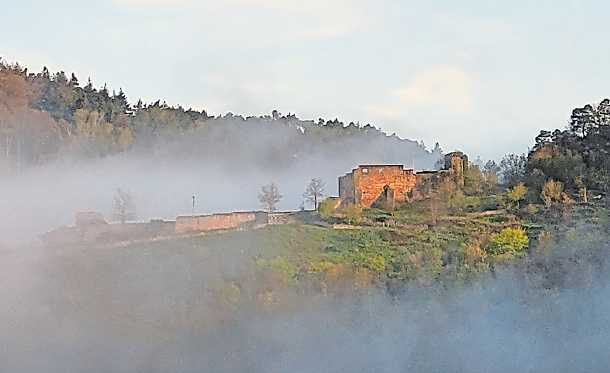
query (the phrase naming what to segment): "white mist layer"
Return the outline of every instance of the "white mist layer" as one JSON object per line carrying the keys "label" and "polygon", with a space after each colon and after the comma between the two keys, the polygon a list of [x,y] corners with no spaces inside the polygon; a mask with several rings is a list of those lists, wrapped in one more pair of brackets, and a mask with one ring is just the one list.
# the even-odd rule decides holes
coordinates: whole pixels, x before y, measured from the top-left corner
{"label": "white mist layer", "polygon": [[[195,213],[261,210],[258,196],[261,186],[273,182],[277,183],[283,197],[278,206],[282,210],[298,210],[303,204],[303,193],[311,178],[322,178],[326,185],[326,195],[338,195],[337,178],[361,163],[380,162],[410,165],[416,162],[420,167],[428,168],[435,164],[430,154],[420,150],[419,155],[397,154],[391,153],[383,155],[383,150],[363,142],[353,145],[353,152],[333,155],[332,145],[326,155],[303,155],[297,159],[276,159],[262,165],[251,157],[252,150],[229,149],[219,150],[212,159],[199,155],[178,154],[181,147],[183,152],[194,145],[183,141],[176,144],[163,145],[155,152],[144,154],[136,151],[116,156],[93,160],[69,160],[57,161],[38,168],[32,168],[13,178],[7,178],[0,183],[0,212],[0,243],[34,240],[37,236],[61,225],[73,224],[75,213],[79,211],[99,211],[109,220],[112,214],[112,198],[118,188],[129,191],[134,197],[138,218],[142,220],[153,218],[174,219],[178,214],[192,214],[192,195],[196,197]],[[265,139],[269,144],[278,139]]]}
{"label": "white mist layer", "polygon": [[[607,347],[610,336],[610,289],[607,260],[601,259],[599,269],[585,274],[588,265],[560,268],[561,277],[573,286],[545,288],[533,273],[517,269],[503,271],[494,278],[485,278],[461,289],[419,288],[405,287],[396,299],[377,290],[340,299],[313,297],[301,301],[304,306],[293,312],[266,312],[253,307],[239,308],[229,321],[210,324],[206,322],[219,301],[208,292],[217,277],[234,276],[246,270],[250,255],[237,254],[249,244],[244,242],[215,255],[202,247],[193,250],[173,249],[171,243],[161,249],[96,250],[85,248],[47,252],[33,248],[1,253],[0,270],[2,308],[0,314],[0,360],[5,371],[34,372],[86,371],[91,372],[237,372],[313,372],[438,372],[581,372],[604,371],[610,363]],[[608,247],[594,251],[603,258]]]}

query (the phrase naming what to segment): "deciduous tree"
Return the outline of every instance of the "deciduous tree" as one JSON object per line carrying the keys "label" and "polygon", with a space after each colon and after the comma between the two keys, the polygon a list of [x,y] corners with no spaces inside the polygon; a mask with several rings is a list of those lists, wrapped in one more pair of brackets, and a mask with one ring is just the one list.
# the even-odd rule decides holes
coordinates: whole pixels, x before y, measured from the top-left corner
{"label": "deciduous tree", "polygon": [[519,183],[512,188],[508,190],[507,194],[506,194],[510,202],[516,205],[517,209],[521,208],[520,207],[520,202],[524,200],[526,198],[528,191],[527,187],[522,183]]}
{"label": "deciduous tree", "polygon": [[318,200],[324,196],[325,188],[325,183],[319,178],[313,178],[308,185],[304,194],[304,198],[309,202],[313,203],[314,209],[317,210],[318,208]]}
{"label": "deciduous tree", "polygon": [[273,182],[269,184],[261,187],[261,191],[259,194],[258,198],[263,207],[270,213],[276,211],[277,204],[278,204],[282,197],[282,196],[279,192],[278,186]]}
{"label": "deciduous tree", "polygon": [[125,191],[119,188],[115,193],[113,200],[113,213],[112,215],[114,219],[123,223],[129,220],[132,220],[136,218],[136,213],[135,204],[132,195],[127,191]]}

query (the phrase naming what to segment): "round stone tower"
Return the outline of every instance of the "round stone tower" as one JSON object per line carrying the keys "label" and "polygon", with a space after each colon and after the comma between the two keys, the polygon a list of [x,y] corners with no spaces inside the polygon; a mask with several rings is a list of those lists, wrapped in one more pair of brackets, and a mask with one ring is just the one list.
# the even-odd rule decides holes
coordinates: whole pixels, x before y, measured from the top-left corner
{"label": "round stone tower", "polygon": [[463,188],[464,184],[464,174],[468,169],[469,165],[468,156],[458,150],[453,152],[449,153],[444,156],[445,166],[444,168],[452,173],[458,186]]}

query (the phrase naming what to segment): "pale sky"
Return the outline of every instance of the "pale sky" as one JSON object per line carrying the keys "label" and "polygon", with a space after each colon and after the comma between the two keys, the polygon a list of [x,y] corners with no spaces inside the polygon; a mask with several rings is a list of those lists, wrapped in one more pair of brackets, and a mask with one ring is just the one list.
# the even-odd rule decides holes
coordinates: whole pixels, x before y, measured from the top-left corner
{"label": "pale sky", "polygon": [[487,1],[245,0],[206,1],[202,0],[0,0],[0,56],[11,62],[17,61],[38,72],[44,64],[54,71],[75,72],[83,82],[90,76],[96,86],[106,83],[112,89],[124,88],[130,101],[163,99],[172,104],[204,110],[215,115],[231,112],[246,115],[269,114],[274,108],[283,113],[291,112],[304,119],[328,118],[372,124],[400,137],[422,140],[430,147],[438,140],[445,150],[459,149],[484,158],[496,158],[507,152],[525,152],[540,129],[565,127],[572,108],[610,96],[610,24],[607,20],[610,4],[603,1]]}

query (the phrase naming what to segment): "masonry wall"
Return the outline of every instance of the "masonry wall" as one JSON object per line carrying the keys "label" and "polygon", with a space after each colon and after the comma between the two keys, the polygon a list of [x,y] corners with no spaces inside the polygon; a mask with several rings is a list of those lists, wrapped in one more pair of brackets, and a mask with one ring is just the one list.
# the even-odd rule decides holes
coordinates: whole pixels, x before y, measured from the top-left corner
{"label": "masonry wall", "polygon": [[149,222],[145,222],[118,224],[107,224],[106,222],[82,224],[74,226],[56,229],[45,234],[41,238],[45,243],[53,245],[65,245],[83,243],[89,244],[146,239],[153,239],[157,237],[170,236],[174,234],[175,230],[175,221],[152,220]]}
{"label": "masonry wall", "polygon": [[463,188],[464,186],[464,176],[469,167],[469,163],[467,155],[463,154],[462,152],[456,151],[445,155],[445,169],[449,171],[452,175],[454,181],[458,187]]}
{"label": "masonry wall", "polygon": [[370,207],[385,200],[384,193],[386,186],[390,189],[391,196],[391,203],[402,203],[408,201],[410,193],[416,185],[416,177],[412,170],[404,170],[402,166],[396,165],[385,166],[361,166],[352,172],[355,198],[355,203],[363,207]]}
{"label": "masonry wall", "polygon": [[179,216],[176,220],[175,232],[179,234],[203,232],[218,230],[236,229],[248,224],[255,224],[259,221],[262,225],[266,223],[266,214],[261,212],[235,212],[233,213],[216,214],[193,216]]}
{"label": "masonry wall", "polygon": [[268,214],[268,224],[272,225],[291,224],[296,223],[297,221],[297,213],[295,212],[276,212]]}
{"label": "masonry wall", "polygon": [[343,176],[339,177],[339,195],[343,205],[356,204],[355,195],[355,189],[353,179],[353,173],[350,173]]}

